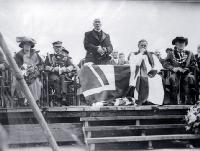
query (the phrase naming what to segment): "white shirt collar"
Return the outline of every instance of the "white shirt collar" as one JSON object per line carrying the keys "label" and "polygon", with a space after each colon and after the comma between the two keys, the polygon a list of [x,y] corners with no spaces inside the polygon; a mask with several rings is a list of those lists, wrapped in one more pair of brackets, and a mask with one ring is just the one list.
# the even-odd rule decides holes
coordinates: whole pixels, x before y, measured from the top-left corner
{"label": "white shirt collar", "polygon": [[99,29],[101,30],[94,29],[95,31],[100,32],[103,30]]}

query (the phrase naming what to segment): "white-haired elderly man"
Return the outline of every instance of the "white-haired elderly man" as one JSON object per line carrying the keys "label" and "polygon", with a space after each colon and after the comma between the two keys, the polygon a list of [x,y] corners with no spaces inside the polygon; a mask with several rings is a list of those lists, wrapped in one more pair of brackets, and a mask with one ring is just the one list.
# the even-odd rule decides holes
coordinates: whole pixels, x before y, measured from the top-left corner
{"label": "white-haired elderly man", "polygon": [[94,29],[91,31],[85,33],[84,44],[84,46],[87,52],[86,55],[85,59],[85,63],[89,63],[90,62],[94,64],[110,64],[111,57],[110,54],[112,53],[113,49],[110,39],[110,38],[109,34],[106,34],[106,33],[102,31],[101,26],[102,26],[101,21],[100,19],[95,19],[93,22]]}

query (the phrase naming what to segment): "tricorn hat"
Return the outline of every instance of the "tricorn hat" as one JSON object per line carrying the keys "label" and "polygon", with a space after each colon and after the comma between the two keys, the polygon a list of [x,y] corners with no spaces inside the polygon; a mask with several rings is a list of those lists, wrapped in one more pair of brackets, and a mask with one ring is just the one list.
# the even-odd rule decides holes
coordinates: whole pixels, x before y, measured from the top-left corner
{"label": "tricorn hat", "polygon": [[36,42],[33,38],[25,37],[16,37],[16,41],[21,44],[18,45],[20,46],[18,47],[23,48],[23,46],[25,43],[29,43],[31,45],[31,49],[32,48],[35,46]]}
{"label": "tricorn hat", "polygon": [[185,45],[188,45],[188,38],[182,37],[177,37],[172,40],[172,45],[175,45],[177,43],[175,42],[185,43]]}
{"label": "tricorn hat", "polygon": [[60,41],[56,41],[52,43],[54,45],[52,46],[58,47],[62,47],[62,42]]}

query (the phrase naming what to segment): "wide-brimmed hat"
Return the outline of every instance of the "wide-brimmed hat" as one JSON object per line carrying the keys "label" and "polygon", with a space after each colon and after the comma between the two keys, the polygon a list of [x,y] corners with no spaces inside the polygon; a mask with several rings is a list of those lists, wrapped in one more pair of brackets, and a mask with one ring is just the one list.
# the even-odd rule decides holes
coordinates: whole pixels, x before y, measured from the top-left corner
{"label": "wide-brimmed hat", "polygon": [[32,48],[35,46],[36,42],[33,38],[25,37],[16,37],[16,41],[21,44],[18,45],[20,46],[18,47],[23,48],[23,46],[25,43],[29,43],[31,45],[31,49]]}
{"label": "wide-brimmed hat", "polygon": [[185,43],[185,45],[188,45],[188,38],[182,37],[177,37],[172,40],[172,45],[175,45],[177,43],[175,42]]}

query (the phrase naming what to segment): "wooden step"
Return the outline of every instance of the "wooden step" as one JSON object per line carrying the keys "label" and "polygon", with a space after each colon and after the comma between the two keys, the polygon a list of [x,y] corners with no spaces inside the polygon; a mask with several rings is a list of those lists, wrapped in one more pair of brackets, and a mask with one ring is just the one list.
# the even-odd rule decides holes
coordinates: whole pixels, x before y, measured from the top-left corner
{"label": "wooden step", "polygon": [[97,131],[108,131],[113,130],[111,131],[116,130],[114,131],[119,130],[140,130],[155,129],[167,129],[171,128],[169,129],[174,128],[184,128],[185,126],[185,124],[162,124],[160,125],[133,125],[117,126],[98,126],[84,127],[84,131],[88,132]]}
{"label": "wooden step", "polygon": [[[37,144],[46,143],[48,142],[42,129],[39,124],[22,124],[20,125],[4,125],[5,129],[8,131],[9,135],[9,144],[12,145],[32,144]],[[73,137],[76,136],[79,138],[81,138],[83,134],[82,135],[81,124],[79,123],[54,123],[52,124],[48,124],[48,125],[52,132],[57,142],[73,142],[75,141]]]}
{"label": "wooden step", "polygon": [[179,134],[177,135],[159,135],[143,136],[129,136],[123,137],[125,136],[121,137],[110,137],[94,138],[86,138],[86,140],[87,144],[91,144],[104,143],[121,142],[135,142],[148,141],[165,140],[183,140],[196,139],[200,139],[200,135],[188,134]]}
{"label": "wooden step", "polygon": [[182,115],[154,115],[152,116],[122,116],[106,117],[84,117],[79,119],[82,121],[104,121],[119,120],[142,120],[146,119],[144,120],[149,119],[182,119],[186,116]]}

